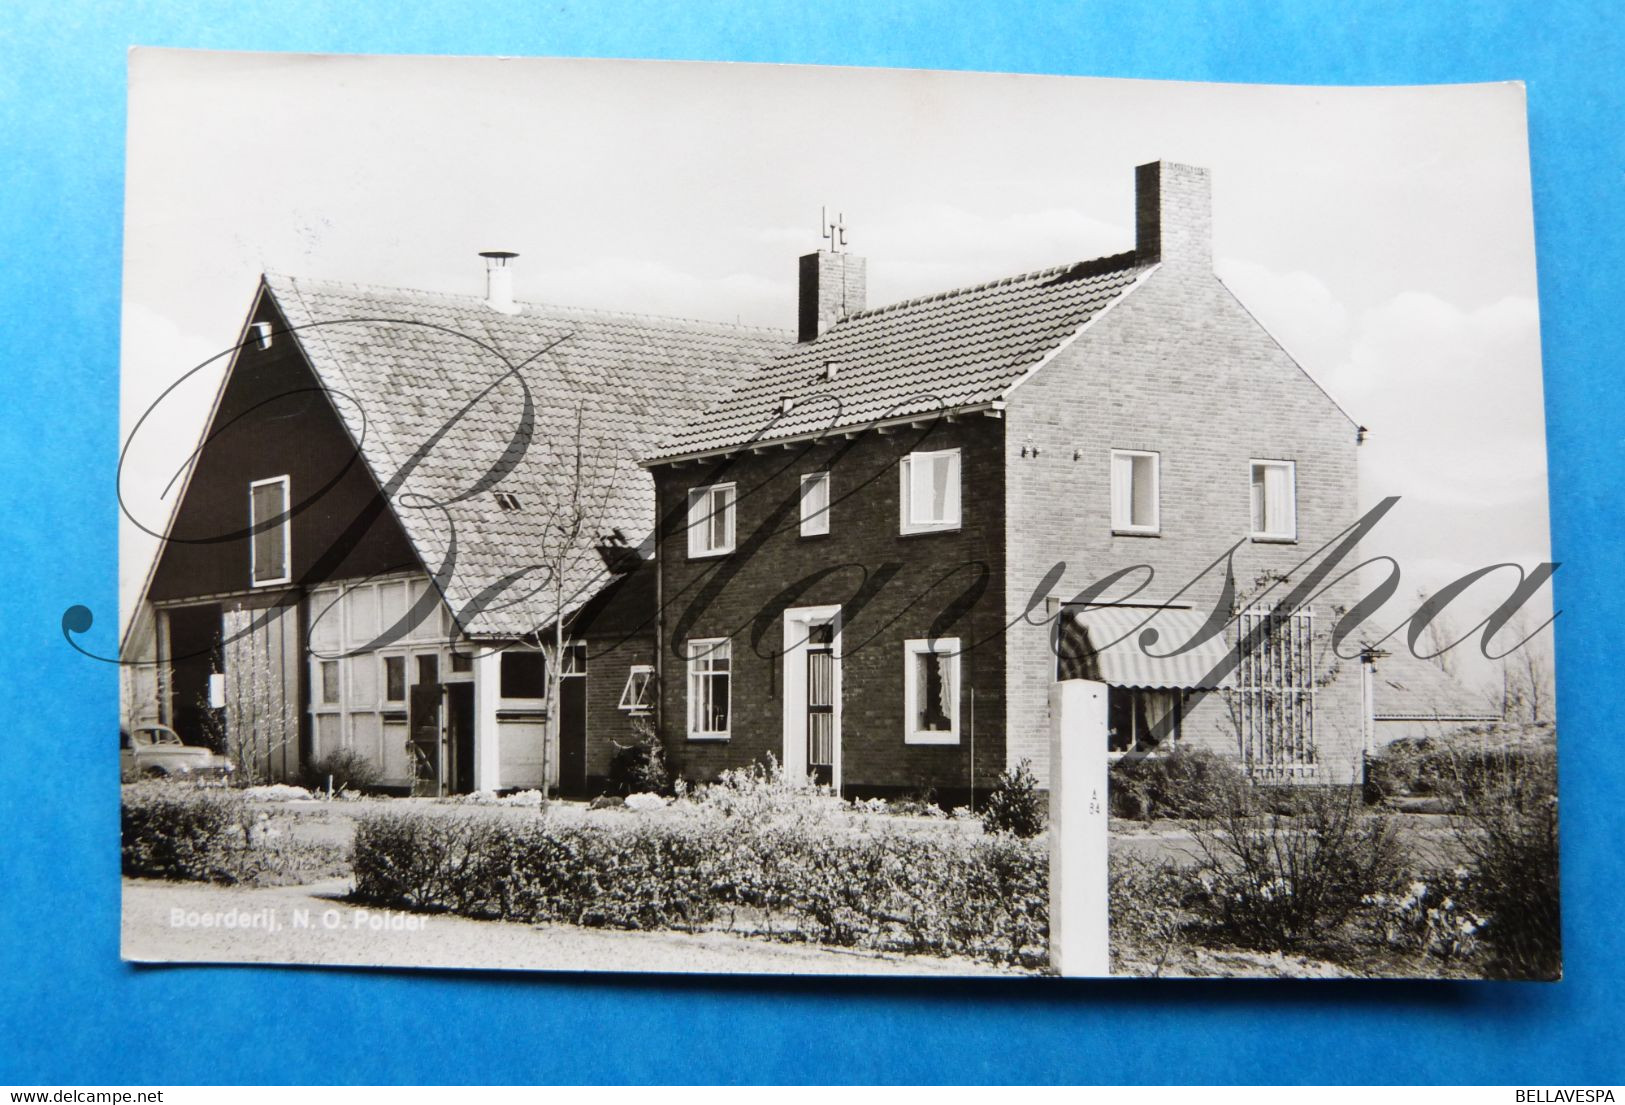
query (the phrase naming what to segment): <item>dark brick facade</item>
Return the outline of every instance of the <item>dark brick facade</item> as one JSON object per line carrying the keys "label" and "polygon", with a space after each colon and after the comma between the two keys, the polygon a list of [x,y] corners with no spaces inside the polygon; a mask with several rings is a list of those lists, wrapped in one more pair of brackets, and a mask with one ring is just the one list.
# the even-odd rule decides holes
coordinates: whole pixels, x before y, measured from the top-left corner
{"label": "dark brick facade", "polygon": [[252,481],[288,475],[292,508],[290,546],[293,586],[422,568],[420,562],[298,346],[269,295],[262,295],[250,320],[272,326],[271,346],[264,350],[252,339],[238,352],[216,414],[180,508],[160,554],[147,599],[159,602],[250,591],[249,486]]}
{"label": "dark brick facade", "polygon": [[[934,790],[946,800],[960,799],[972,786],[971,748],[974,730],[976,787],[985,789],[1004,765],[1004,486],[1004,423],[980,415],[789,449],[774,448],[721,463],[695,463],[655,468],[662,531],[658,553],[662,574],[662,730],[674,768],[690,780],[709,779],[722,769],[779,756],[783,749],[783,612],[789,607],[842,605],[842,788],[850,795]],[[904,738],[904,641],[934,635],[962,640],[958,745],[909,745]],[[959,530],[900,535],[899,459],[913,450],[961,449],[962,506]],[[727,636],[733,643],[732,718],[727,742],[688,740],[685,640]],[[736,550],[718,559],[689,559],[685,503],[691,487],[733,481],[738,487]],[[798,531],[800,476],[822,470],[833,472],[829,535],[803,538]]]}

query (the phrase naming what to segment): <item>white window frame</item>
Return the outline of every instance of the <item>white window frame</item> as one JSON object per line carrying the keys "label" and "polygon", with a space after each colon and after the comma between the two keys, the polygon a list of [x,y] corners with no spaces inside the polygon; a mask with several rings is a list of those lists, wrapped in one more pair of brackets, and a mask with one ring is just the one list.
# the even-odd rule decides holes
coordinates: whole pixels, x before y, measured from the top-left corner
{"label": "white window frame", "polygon": [[[263,587],[285,584],[291,581],[291,519],[290,515],[291,483],[288,474],[250,482],[249,487],[249,505],[250,527],[249,541],[250,557],[250,582],[252,587]],[[282,551],[282,574],[275,578],[259,579],[257,557],[258,520],[255,512],[254,499],[256,489],[271,485],[280,485],[282,489],[282,520],[280,524]]]}
{"label": "white window frame", "polygon": [[[1114,534],[1137,535],[1160,535],[1160,452],[1147,450],[1112,449],[1110,453],[1111,525]],[[1133,521],[1133,487],[1134,461],[1138,458],[1150,458],[1150,483],[1151,521],[1137,524]],[[1119,493],[1120,484],[1117,475],[1120,461],[1127,462],[1129,470],[1128,497],[1126,502]]]}
{"label": "white window frame", "polygon": [[[960,709],[961,683],[960,642],[958,638],[912,639],[904,641],[904,739],[906,744],[931,745],[957,745],[960,741]],[[950,678],[952,685],[947,691],[944,705],[950,719],[950,729],[946,731],[915,730],[914,721],[919,703],[919,686],[917,658],[922,655],[946,655],[950,660]]]}
{"label": "white window frame", "polygon": [[[829,470],[803,474],[800,483],[800,536],[827,536],[830,532],[830,518],[832,506],[832,475]],[[822,481],[824,488],[824,507],[816,511],[809,511],[808,493],[810,486]]]}
{"label": "white window frame", "polygon": [[[1293,460],[1252,458],[1249,462],[1248,475],[1248,525],[1252,540],[1256,542],[1295,542],[1297,537],[1296,484],[1296,466]],[[1287,512],[1287,526],[1284,530],[1254,529],[1253,524],[1253,508],[1252,495],[1254,470],[1260,467],[1283,469],[1287,472],[1288,483]],[[1269,521],[1267,511],[1261,510],[1265,523]]]}
{"label": "white window frame", "polygon": [[[410,702],[413,672],[410,654],[404,650],[393,649],[377,653],[376,695],[374,709],[384,712],[398,712],[407,709]],[[402,667],[402,698],[392,700],[389,695],[388,669],[390,660],[399,660]]]}
{"label": "white window frame", "polygon": [[[737,505],[737,491],[735,483],[729,482],[691,488],[688,493],[688,554],[691,559],[697,559],[727,555],[734,551],[736,539]],[[716,512],[715,506],[709,505],[717,494],[725,491],[729,493],[724,515],[726,531],[725,545],[712,547],[709,543],[710,520]]]}
{"label": "white window frame", "polygon": [[[962,523],[962,476],[961,450],[957,448],[912,452],[899,460],[900,486],[900,532],[906,534],[953,531],[959,529]],[[918,520],[913,517],[913,489],[914,471],[921,461],[929,461],[933,464],[940,458],[948,458],[951,464],[951,478],[949,482],[949,495],[944,517],[939,519]]]}
{"label": "white window frame", "polygon": [[[732,686],[735,676],[730,638],[698,638],[687,641],[687,700],[686,707],[688,740],[693,741],[725,741],[729,739],[732,719]],[[699,666],[704,662],[716,656],[718,647],[726,648],[729,664],[727,674],[727,697],[726,708],[729,728],[718,730],[704,730],[697,727],[700,699],[696,693],[699,679],[710,678],[710,668]]]}
{"label": "white window frame", "polygon": [[650,664],[634,664],[630,666],[627,679],[617,708],[633,716],[639,716],[652,713],[654,705],[651,695],[653,691],[655,668]]}

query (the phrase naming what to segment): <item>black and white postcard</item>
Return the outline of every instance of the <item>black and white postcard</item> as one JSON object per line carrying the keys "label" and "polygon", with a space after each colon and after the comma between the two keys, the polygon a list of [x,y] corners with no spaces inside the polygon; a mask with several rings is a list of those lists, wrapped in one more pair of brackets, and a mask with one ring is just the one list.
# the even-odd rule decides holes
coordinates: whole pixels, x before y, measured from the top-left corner
{"label": "black and white postcard", "polygon": [[127,960],[657,972],[1557,979],[1561,972],[1547,469],[1524,95],[1520,84],[1340,89],[699,63],[273,55],[141,50],[131,54],[120,452],[122,951]]}

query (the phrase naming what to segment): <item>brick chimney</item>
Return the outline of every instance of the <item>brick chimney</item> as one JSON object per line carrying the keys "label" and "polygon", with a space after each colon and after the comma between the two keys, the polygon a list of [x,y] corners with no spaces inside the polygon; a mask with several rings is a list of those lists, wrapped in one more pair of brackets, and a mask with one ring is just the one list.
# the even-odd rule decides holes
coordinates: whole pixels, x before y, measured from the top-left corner
{"label": "brick chimney", "polygon": [[1212,271],[1212,226],[1210,173],[1204,168],[1165,161],[1156,161],[1136,167],[1136,200],[1137,256],[1144,262],[1160,261],[1166,265],[1190,266]]}
{"label": "brick chimney", "polygon": [[814,340],[841,319],[866,309],[866,260],[845,253],[821,250],[799,257],[798,341],[803,342]]}

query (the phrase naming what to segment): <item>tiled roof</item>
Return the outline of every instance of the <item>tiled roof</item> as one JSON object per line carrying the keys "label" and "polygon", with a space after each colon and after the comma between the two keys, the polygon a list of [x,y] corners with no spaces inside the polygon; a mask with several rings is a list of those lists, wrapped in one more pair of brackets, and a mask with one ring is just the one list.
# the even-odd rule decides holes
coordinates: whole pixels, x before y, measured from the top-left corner
{"label": "tiled roof", "polygon": [[1387,655],[1377,659],[1373,688],[1373,716],[1378,719],[1439,719],[1444,720],[1495,719],[1500,716],[1482,699],[1435,664],[1415,656],[1401,643]]}
{"label": "tiled roof", "polygon": [[[470,635],[512,636],[552,621],[551,587],[530,601],[514,597],[542,586],[549,524],[562,516],[548,504],[561,502],[579,485],[591,538],[619,529],[634,547],[651,535],[654,523],[653,481],[635,462],[677,427],[720,398],[743,374],[774,357],[792,338],[783,332],[721,324],[522,304],[513,316],[491,310],[481,299],[266,275],[266,285],[360,448],[363,458],[390,498],[403,528]],[[575,560],[565,573],[567,611],[610,581],[596,553]],[[577,480],[574,443],[579,408],[585,468]],[[516,495],[519,509],[503,510],[495,491]],[[529,437],[522,433],[528,398],[533,421]],[[530,569],[529,584],[505,585]]]}
{"label": "tiled roof", "polygon": [[[1016,382],[1128,289],[1146,269],[1131,253],[1053,268],[857,313],[839,322],[815,340],[794,345],[744,381],[702,417],[683,424],[643,461],[647,463],[723,451],[752,443],[816,436],[826,431],[863,426],[898,417],[975,407],[999,400]],[[834,363],[835,379],[826,378],[825,365]],[[789,412],[781,413],[785,398],[790,400]]]}

